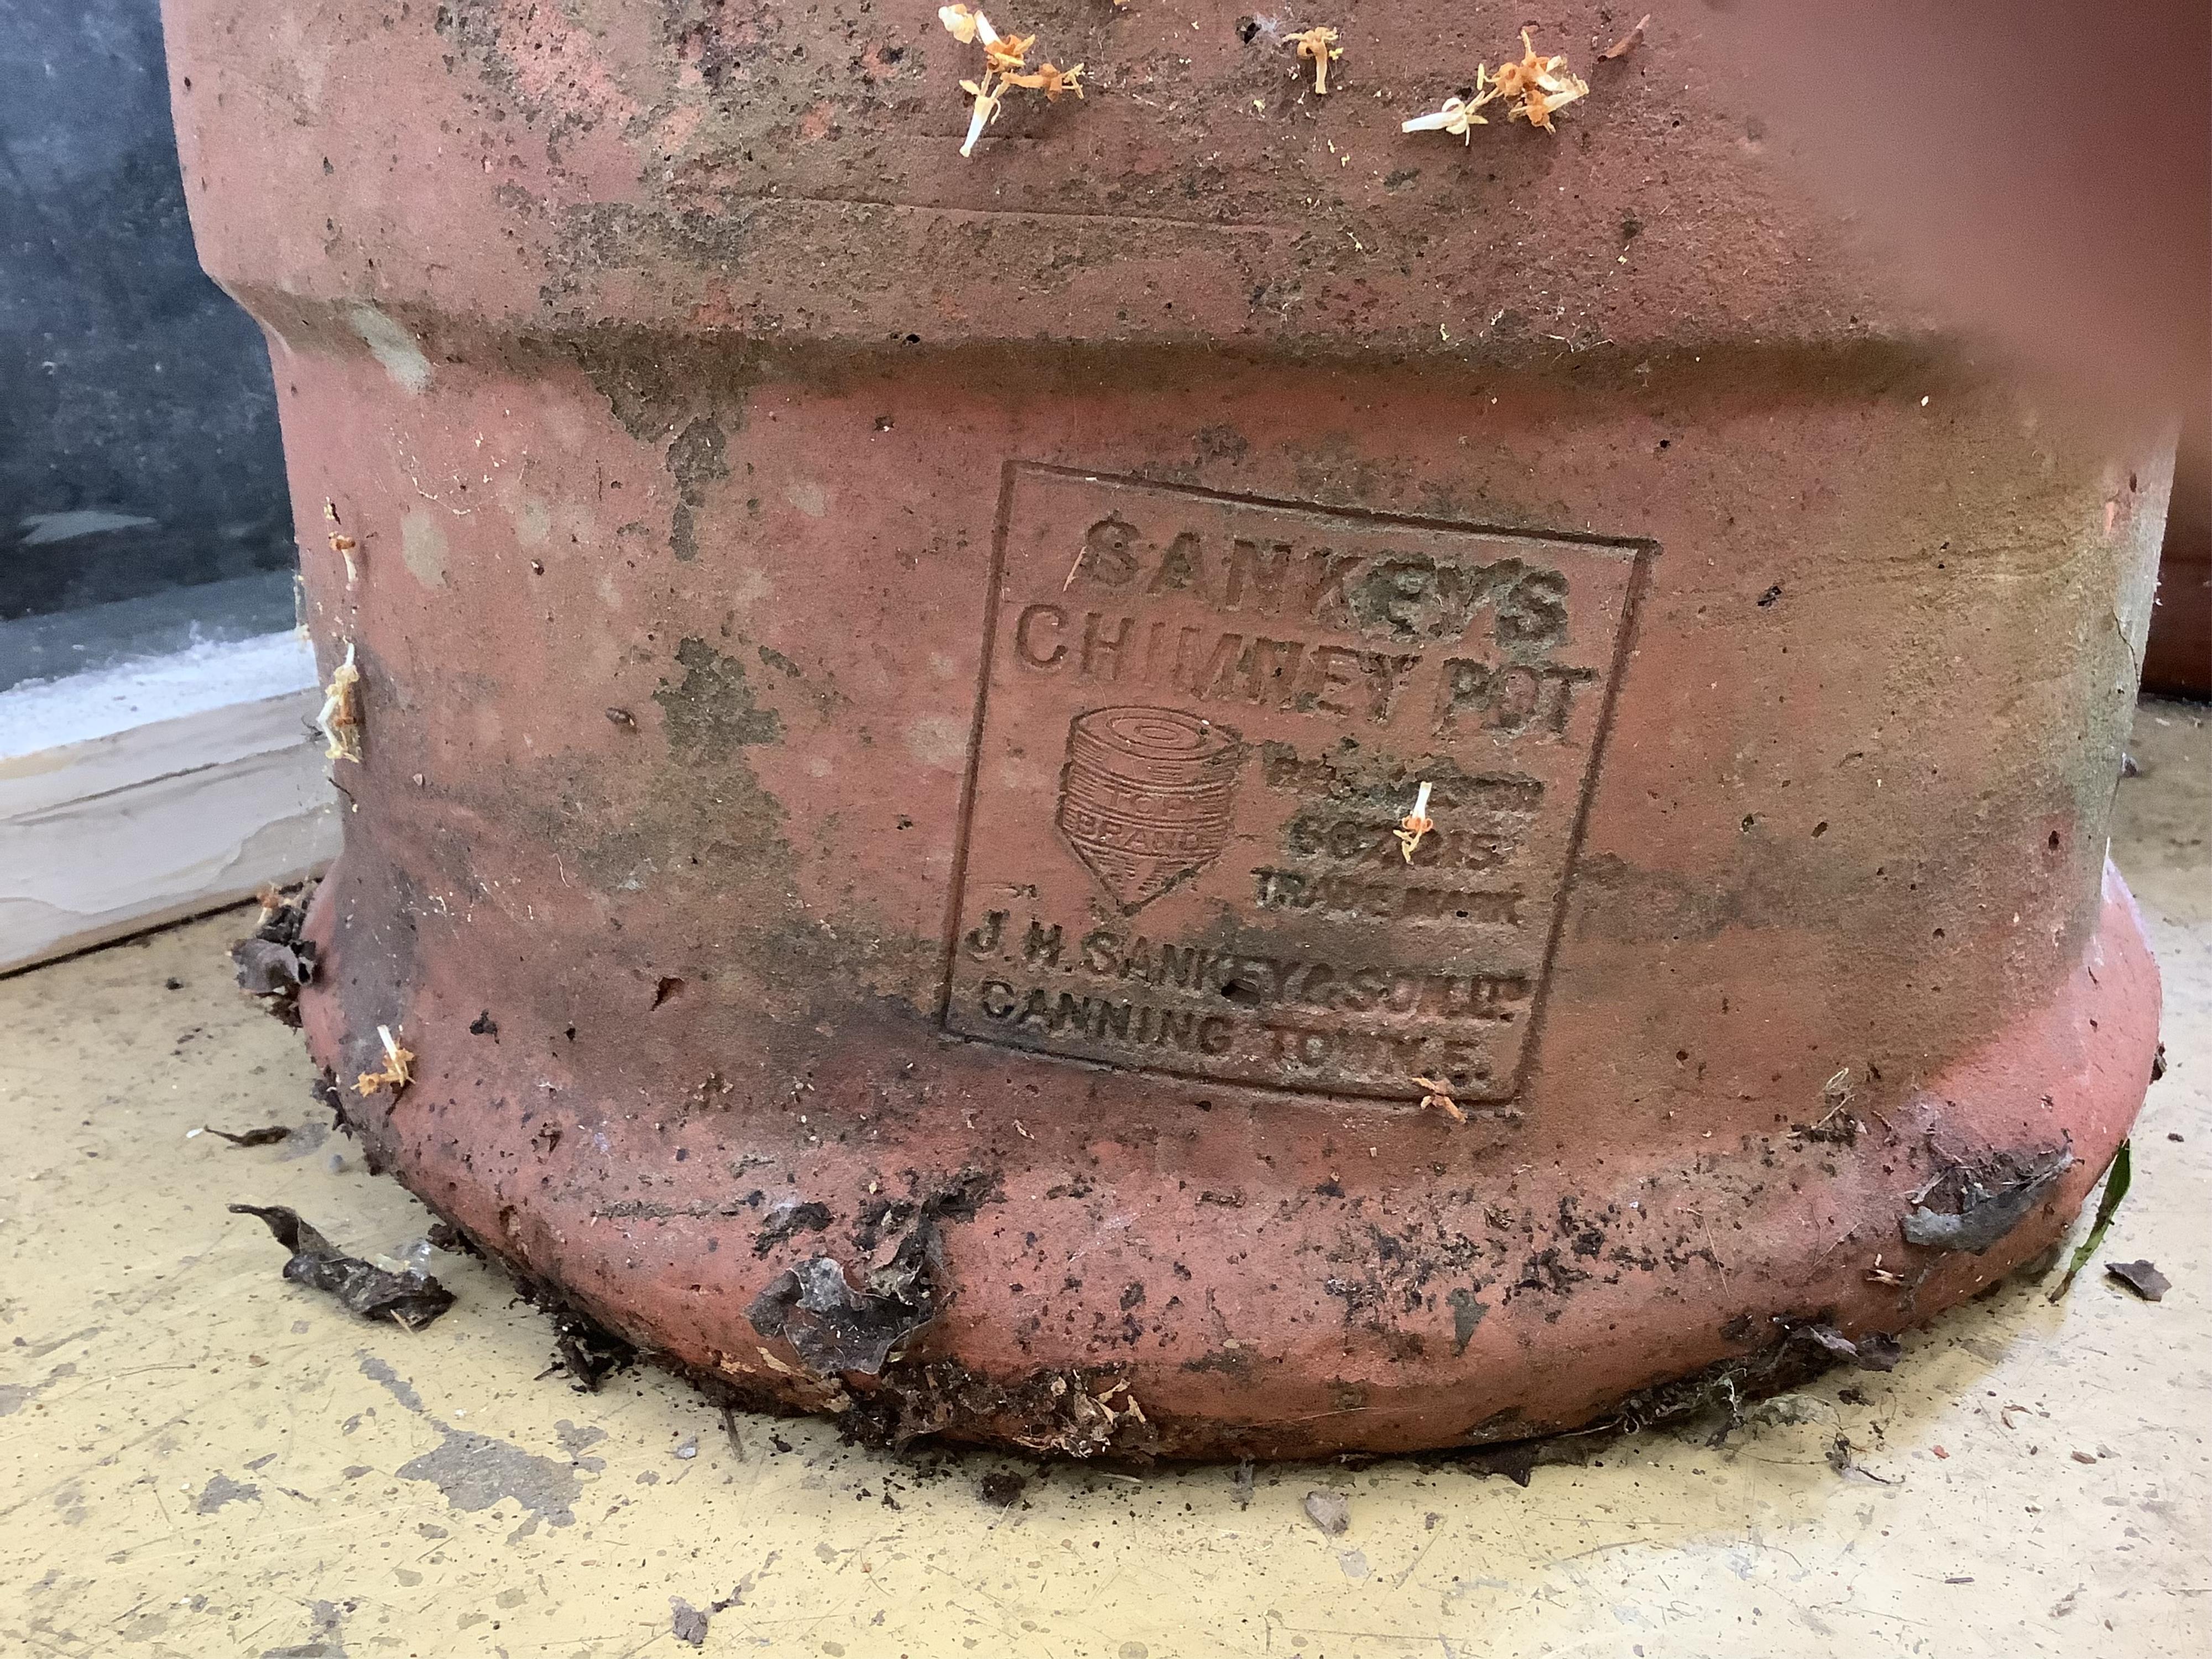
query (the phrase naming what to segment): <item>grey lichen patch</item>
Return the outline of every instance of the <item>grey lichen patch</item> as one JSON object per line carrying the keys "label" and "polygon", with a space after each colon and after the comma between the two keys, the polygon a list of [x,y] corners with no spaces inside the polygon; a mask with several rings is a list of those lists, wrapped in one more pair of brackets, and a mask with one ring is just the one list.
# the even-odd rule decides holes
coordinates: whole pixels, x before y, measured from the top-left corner
{"label": "grey lichen patch", "polygon": [[695,636],[680,641],[675,659],[686,672],[681,684],[662,686],[653,696],[663,709],[669,742],[673,748],[707,758],[725,757],[739,747],[780,742],[784,730],[778,713],[757,706],[741,662],[716,652],[707,641]]}
{"label": "grey lichen patch", "polygon": [[528,1511],[558,1528],[574,1523],[574,1506],[583,1488],[574,1465],[531,1453],[504,1440],[439,1425],[443,1443],[401,1466],[396,1473],[402,1479],[435,1484],[453,1510],[474,1512],[490,1509],[505,1498],[513,1498]]}
{"label": "grey lichen patch", "polygon": [[225,1474],[218,1473],[210,1480],[195,1504],[195,1513],[201,1515],[213,1514],[229,1503],[259,1500],[260,1490],[258,1485],[234,1480]]}
{"label": "grey lichen patch", "polygon": [[575,1467],[591,1472],[598,1472],[605,1468],[605,1458],[585,1455],[590,1448],[609,1437],[604,1429],[590,1425],[580,1427],[568,1419],[563,1419],[556,1422],[555,1429],[562,1448]]}
{"label": "grey lichen patch", "polygon": [[380,1357],[363,1350],[357,1352],[357,1359],[362,1373],[385,1388],[401,1404],[410,1411],[420,1414],[425,1411],[420,1395],[407,1380],[398,1376],[392,1368]]}
{"label": "grey lichen patch", "polygon": [[441,1444],[398,1468],[399,1478],[435,1484],[453,1510],[473,1512],[491,1509],[503,1498],[513,1498],[536,1519],[562,1528],[574,1523],[574,1505],[583,1488],[576,1470],[597,1471],[604,1461],[577,1455],[605,1435],[604,1430],[580,1429],[564,1420],[556,1427],[571,1462],[542,1456],[495,1437],[447,1426],[426,1411],[418,1392],[378,1356],[362,1352],[357,1357],[362,1373],[378,1382],[407,1409],[424,1417],[443,1436]]}
{"label": "grey lichen patch", "polygon": [[65,1363],[54,1368],[43,1382],[0,1384],[0,1418],[12,1415],[64,1378],[76,1376],[77,1368],[74,1364]]}
{"label": "grey lichen patch", "polygon": [[346,1659],[346,1650],[341,1640],[344,1611],[337,1604],[324,1599],[310,1602],[308,1607],[313,1621],[313,1638],[306,1643],[263,1650],[260,1659]]}
{"label": "grey lichen patch", "polygon": [[704,505],[708,484],[729,477],[726,434],[718,420],[710,415],[696,416],[685,426],[668,449],[667,465],[679,497],[672,519],[672,550],[678,561],[691,562],[697,556],[696,514]]}

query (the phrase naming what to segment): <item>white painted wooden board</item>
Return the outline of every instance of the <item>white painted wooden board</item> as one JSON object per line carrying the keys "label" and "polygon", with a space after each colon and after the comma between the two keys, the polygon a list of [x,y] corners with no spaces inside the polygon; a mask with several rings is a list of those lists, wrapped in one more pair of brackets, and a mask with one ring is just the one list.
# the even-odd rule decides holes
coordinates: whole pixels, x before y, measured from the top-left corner
{"label": "white painted wooden board", "polygon": [[319,742],[309,727],[320,700],[311,649],[295,634],[199,647],[166,659],[0,692],[0,973],[248,897],[262,883],[292,881],[321,868],[338,850],[339,823]]}

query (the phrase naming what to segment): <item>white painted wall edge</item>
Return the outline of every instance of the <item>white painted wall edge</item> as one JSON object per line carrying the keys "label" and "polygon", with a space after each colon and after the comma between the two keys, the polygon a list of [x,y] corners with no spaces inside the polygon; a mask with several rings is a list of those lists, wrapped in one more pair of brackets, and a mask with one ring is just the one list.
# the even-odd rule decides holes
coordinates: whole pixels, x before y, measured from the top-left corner
{"label": "white painted wall edge", "polygon": [[295,880],[325,866],[339,847],[340,822],[312,720],[320,702],[312,650],[291,632],[228,644],[201,646],[163,658],[0,692],[0,973],[248,897],[262,883]]}

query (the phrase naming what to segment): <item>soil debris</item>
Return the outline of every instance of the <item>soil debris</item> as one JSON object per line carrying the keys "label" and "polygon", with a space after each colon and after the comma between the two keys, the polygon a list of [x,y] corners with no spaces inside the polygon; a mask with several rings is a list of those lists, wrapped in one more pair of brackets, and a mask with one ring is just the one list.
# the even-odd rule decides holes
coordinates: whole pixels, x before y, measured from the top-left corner
{"label": "soil debris", "polygon": [[1855,1095],[1850,1068],[1844,1066],[1830,1077],[1822,1087],[1822,1099],[1826,1110],[1822,1116],[1810,1126],[1793,1126],[1792,1134],[1803,1141],[1831,1143],[1848,1146],[1855,1146],[1863,1126],[1850,1110]]}
{"label": "soil debris", "polygon": [[359,1258],[345,1255],[289,1207],[231,1204],[229,1212],[255,1216],[264,1221],[277,1241],[292,1253],[283,1270],[283,1278],[334,1296],[346,1308],[366,1319],[390,1318],[408,1330],[421,1330],[453,1306],[455,1297],[435,1278],[411,1270],[394,1274]]}
{"label": "soil debris", "polygon": [[1795,1327],[1790,1333],[1792,1340],[1808,1340],[1838,1357],[1853,1362],[1862,1369],[1887,1372],[1893,1370],[1902,1357],[1902,1345],[1893,1336],[1879,1332],[1868,1333],[1856,1339],[1847,1338],[1833,1326],[1822,1323],[1810,1323]]}
{"label": "soil debris", "polygon": [[1529,1486],[1533,1472],[1547,1443],[1538,1440],[1522,1440],[1475,1448],[1465,1454],[1461,1461],[1463,1467],[1483,1478],[1500,1474],[1524,1489]]}
{"label": "soil debris", "polygon": [[1876,1474],[1856,1459],[1854,1454],[1863,1449],[1856,1445],[1844,1431],[1837,1430],[1824,1455],[1832,1471],[1841,1477],[1855,1474],[1875,1483],[1887,1486],[1896,1484],[1893,1479]]}
{"label": "soil debris", "polygon": [[[1834,1365],[1840,1357],[1819,1340],[1792,1340],[1793,1327],[1782,1332],[1780,1340],[1755,1352],[1715,1364],[1697,1373],[1638,1390],[1620,1404],[1607,1428],[1613,1432],[1634,1432],[1662,1425],[1686,1429],[1700,1419],[1719,1419],[1704,1443],[1717,1447],[1744,1423],[1747,1406],[1800,1388]],[[1723,1333],[1732,1340],[1751,1340],[1750,1321],[1740,1334],[1734,1321]]]}
{"label": "soil debris", "polygon": [[357,1091],[363,1096],[373,1094],[387,1086],[395,1096],[411,1083],[411,1065],[416,1056],[411,1051],[399,1045],[389,1027],[381,1025],[376,1029],[385,1055],[385,1064],[380,1070],[359,1073],[356,1085]]}
{"label": "soil debris", "polygon": [[433,1224],[427,1231],[426,1238],[434,1248],[448,1253],[483,1259],[483,1252],[466,1234],[452,1224],[441,1220]]}
{"label": "soil debris", "polygon": [[941,1434],[961,1439],[986,1434],[1035,1452],[1086,1460],[1106,1453],[1146,1462],[1157,1449],[1158,1435],[1122,1384],[1103,1386],[1075,1371],[1042,1370],[1006,1384],[946,1359],[919,1364],[894,1362],[874,1388],[856,1395],[844,1413],[844,1427],[861,1443],[902,1450],[917,1439]]}
{"label": "soil debris", "polygon": [[1342,50],[1334,44],[1340,37],[1334,27],[1322,26],[1312,27],[1285,37],[1285,43],[1295,47],[1297,59],[1314,63],[1315,90],[1317,95],[1325,95],[1328,93],[1328,78],[1329,64],[1343,57]]}
{"label": "soil debris", "polygon": [[1902,1219],[1901,1231],[1907,1243],[1925,1248],[1980,1255],[2008,1235],[2027,1218],[2075,1161],[2069,1146],[2039,1154],[1997,1153],[1977,1167],[1957,1164],[1921,1191],[1919,1198],[1938,1197],[1957,1206],[1949,1212],[1923,1202]]}
{"label": "soil debris", "polygon": [[2147,1259],[2134,1261],[2106,1264],[2106,1275],[2125,1285],[2139,1297],[2149,1302],[2160,1302],[2171,1285],[2171,1280]]}
{"label": "soil debris", "polygon": [[1348,1531],[1350,1518],[1348,1501],[1340,1492],[1327,1489],[1316,1489],[1307,1492],[1303,1504],[1304,1513],[1325,1534],[1333,1537],[1340,1536]]}
{"label": "soil debris", "polygon": [[233,1133],[209,1126],[204,1132],[227,1142],[234,1148],[245,1148],[272,1145],[288,1139],[293,1133],[291,1126],[272,1125],[252,1129],[241,1133]]}
{"label": "soil debris", "polygon": [[2053,1304],[2063,1298],[2081,1271],[2093,1257],[2109,1229],[2118,1208],[2131,1184],[2131,1140],[2122,1140],[2105,1176],[2103,1190],[2090,1232],[2073,1254],[2063,1277],[2048,1298]]}
{"label": "soil debris", "polygon": [[579,1393],[596,1393],[607,1377],[636,1362],[637,1352],[633,1345],[574,1310],[562,1309],[552,1313],[557,1369],[571,1378]]}
{"label": "soil debris", "polygon": [[763,1259],[799,1231],[822,1231],[830,1224],[831,1214],[826,1206],[817,1202],[804,1202],[793,1197],[779,1201],[768,1213],[752,1246],[755,1256]]}
{"label": "soil debris", "polygon": [[672,1596],[670,1600],[672,1609],[672,1632],[676,1640],[696,1648],[703,1646],[708,1630],[709,1618],[707,1612],[693,1607],[683,1598]]}
{"label": "soil debris", "polygon": [[548,1285],[518,1277],[514,1288],[519,1297],[546,1314],[554,1329],[555,1351],[551,1364],[533,1380],[566,1374],[578,1393],[595,1394],[606,1378],[636,1363],[640,1356],[638,1349],[626,1339],[609,1330],[568,1303]]}
{"label": "soil debris", "polygon": [[979,1484],[979,1495],[984,1502],[1002,1509],[1010,1508],[1021,1498],[1027,1484],[1026,1477],[1017,1472],[1007,1470],[994,1470],[983,1475]]}
{"label": "soil debris", "polygon": [[[970,1218],[993,1186],[993,1176],[969,1169],[919,1201],[882,1199],[863,1212],[854,1239],[856,1249],[876,1261],[854,1285],[844,1266],[829,1255],[817,1255],[781,1273],[763,1290],[747,1312],[757,1331],[768,1339],[788,1340],[809,1370],[825,1377],[849,1372],[879,1376],[902,1341],[935,1318],[942,1302],[945,1269],[939,1220]],[[771,1247],[802,1227],[818,1230],[828,1225],[828,1212],[820,1205],[799,1204],[771,1211],[764,1232],[776,1231]]]}
{"label": "soil debris", "polygon": [[848,1281],[844,1267],[827,1255],[813,1257],[778,1275],[757,1297],[747,1312],[753,1327],[764,1337],[788,1341],[809,1370],[826,1378],[848,1372],[879,1376],[901,1342],[932,1321],[939,1310],[936,1284],[944,1269],[934,1225],[923,1225],[903,1239],[889,1265],[867,1271],[859,1289]]}
{"label": "soil debris", "polygon": [[265,1000],[270,1012],[287,1026],[299,1027],[298,999],[301,989],[313,980],[317,958],[317,946],[301,938],[309,902],[316,884],[310,880],[286,889],[265,887],[257,895],[261,908],[252,933],[233,945],[231,951],[238,985],[248,994]]}
{"label": "soil debris", "polygon": [[1238,1463],[1232,1473],[1231,1482],[1232,1497],[1240,1510],[1249,1510],[1255,1492],[1255,1466],[1250,1459],[1244,1459]]}

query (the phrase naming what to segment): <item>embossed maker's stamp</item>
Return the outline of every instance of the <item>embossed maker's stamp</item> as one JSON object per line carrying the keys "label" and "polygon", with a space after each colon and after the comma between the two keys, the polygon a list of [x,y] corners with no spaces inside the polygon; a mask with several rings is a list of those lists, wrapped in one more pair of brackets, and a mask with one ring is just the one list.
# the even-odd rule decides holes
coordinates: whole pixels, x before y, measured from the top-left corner
{"label": "embossed maker's stamp", "polygon": [[1209,865],[1227,848],[1243,749],[1238,733],[1196,714],[1173,708],[1123,707],[1081,713],[1071,722],[1055,819],[1070,848],[1130,915]]}
{"label": "embossed maker's stamp", "polygon": [[[981,708],[963,813],[941,1017],[952,1034],[1069,1059],[1272,1089],[1414,1101],[1416,1076],[1447,1079],[1466,1102],[1510,1100],[1523,1075],[1649,544],[1537,535],[1243,498],[1017,463],[1008,467],[992,581]],[[1407,860],[1393,833],[1422,781],[1431,783],[1434,828]]]}

